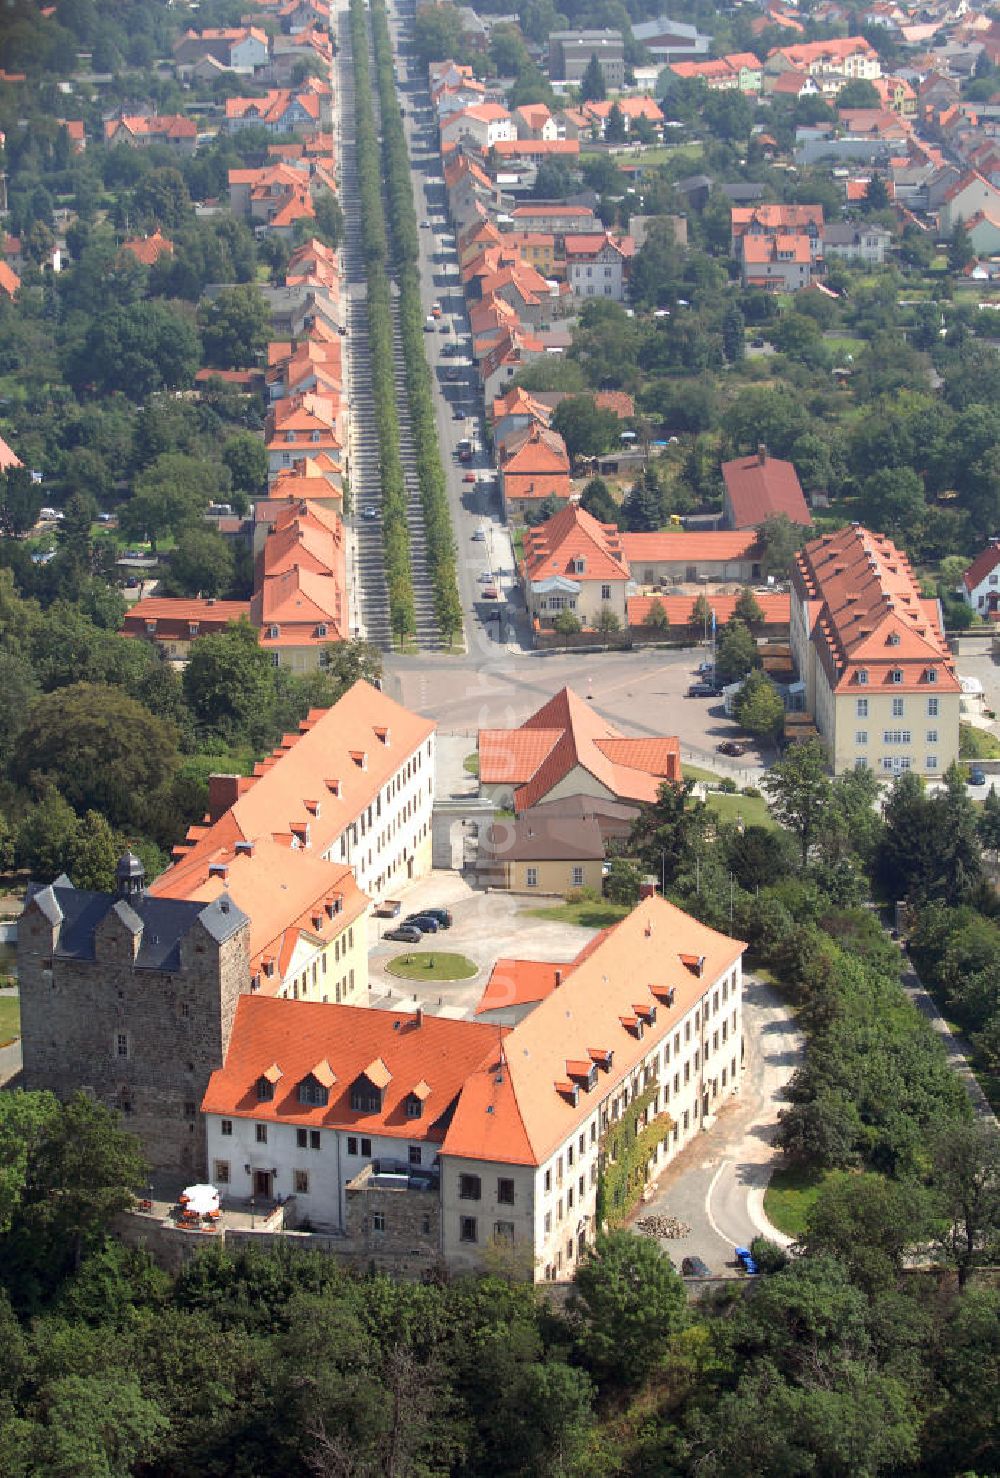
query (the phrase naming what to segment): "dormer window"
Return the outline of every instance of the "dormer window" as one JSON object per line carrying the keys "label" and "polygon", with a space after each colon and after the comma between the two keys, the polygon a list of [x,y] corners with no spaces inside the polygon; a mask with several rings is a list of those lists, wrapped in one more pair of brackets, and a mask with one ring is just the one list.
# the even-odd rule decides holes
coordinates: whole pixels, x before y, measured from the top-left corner
{"label": "dormer window", "polygon": [[316,634],[318,638],[326,638],[328,630],[326,624],[320,623],[316,629]]}
{"label": "dormer window", "polygon": [[259,1102],[269,1102],[274,1100],[276,1086],[283,1075],[279,1066],[275,1062],[260,1075],[256,1083],[256,1097]]}
{"label": "dormer window", "polygon": [[930,683],[936,683],[938,674],[936,669],[932,668],[927,670],[927,681]]}
{"label": "dormer window", "polygon": [[356,1079],[352,1085],[350,1100],[352,1109],[357,1112],[368,1113],[378,1113],[382,1111],[385,1091],[391,1081],[392,1075],[382,1059],[377,1057]]}
{"label": "dormer window", "polygon": [[413,1094],[409,1094],[405,1101],[405,1110],[407,1119],[418,1119],[422,1117],[423,1106],[421,1101]]}
{"label": "dormer window", "polygon": [[887,641],[887,645],[891,647],[896,647],[900,645],[900,636],[896,631],[889,634]]}
{"label": "dormer window", "polygon": [[329,1089],[317,1081],[311,1073],[299,1085],[298,1096],[300,1104],[307,1106],[316,1106],[323,1107],[327,1106],[329,1097]]}
{"label": "dormer window", "polygon": [[597,1065],[592,1061],[579,1061],[567,1060],[566,1065],[567,1077],[588,1092],[592,1091],[596,1085],[597,1079]]}
{"label": "dormer window", "polygon": [[585,572],[586,564],[585,558],[579,556],[574,558],[572,563],[573,573],[580,575]]}
{"label": "dormer window", "polygon": [[280,626],[273,624],[268,626],[267,631],[267,635],[269,639],[277,639],[280,635]]}
{"label": "dormer window", "polygon": [[889,679],[892,684],[901,684],[903,680],[903,673],[899,668],[890,670]]}
{"label": "dormer window", "polygon": [[359,769],[363,770],[367,770],[367,756],[365,751],[352,751],[350,753],[350,757]]}
{"label": "dormer window", "polygon": [[868,674],[866,669],[860,669],[857,674],[857,682],[861,685],[866,685],[868,682]]}

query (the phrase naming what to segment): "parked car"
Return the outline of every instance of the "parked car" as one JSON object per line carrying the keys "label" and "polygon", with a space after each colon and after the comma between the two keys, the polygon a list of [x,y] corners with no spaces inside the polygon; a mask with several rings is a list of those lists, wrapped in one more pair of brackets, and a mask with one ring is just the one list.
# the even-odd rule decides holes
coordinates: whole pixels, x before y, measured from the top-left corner
{"label": "parked car", "polygon": [[393,899],[385,899],[381,903],[377,904],[373,911],[374,915],[379,918],[394,918],[398,916],[401,911],[401,901]]}
{"label": "parked car", "polygon": [[464,421],[465,417],[465,413],[461,408],[456,406],[453,410],[452,417],[453,415],[453,420],[460,421]]}
{"label": "parked car", "polygon": [[700,681],[690,685],[688,689],[688,696],[693,698],[710,697],[716,696],[716,690],[713,684]]}
{"label": "parked car", "polygon": [[757,1275],[759,1272],[759,1267],[749,1249],[745,1247],[736,1247],[735,1252],[736,1258],[745,1272],[749,1275]]}
{"label": "parked car", "polygon": [[748,746],[744,743],[732,740],[721,741],[717,746],[718,752],[731,757],[742,757],[746,752]]}
{"label": "parked car", "polygon": [[681,1272],[684,1277],[712,1277],[711,1271],[705,1262],[699,1256],[688,1256],[683,1258],[681,1265]]}
{"label": "parked car", "polygon": [[430,224],[431,224],[429,220],[424,220],[420,222],[420,229],[430,229]]}
{"label": "parked car", "polygon": [[366,520],[375,520],[378,516],[378,510],[376,506],[372,505],[367,505],[362,511],[362,517]]}
{"label": "parked car", "polygon": [[449,325],[445,322],[441,322],[439,329],[439,333],[445,335],[449,334],[450,330]]}
{"label": "parked car", "polygon": [[435,328],[433,321],[428,321],[424,323],[423,328],[425,333],[433,333]]}
{"label": "parked car", "polygon": [[436,919],[442,929],[449,929],[453,923],[453,917],[450,911],[445,908],[431,907],[422,911],[427,916]]}
{"label": "parked car", "polygon": [[705,677],[714,676],[714,663],[711,661],[702,661],[695,670],[696,677]]}
{"label": "parked car", "polygon": [[419,943],[422,937],[422,932],[419,928],[409,924],[404,924],[386,932],[382,938],[399,942],[412,944]]}
{"label": "parked car", "polygon": [[499,600],[499,594],[497,589],[493,584],[483,587],[482,596],[483,600],[495,601]]}
{"label": "parked car", "polygon": [[476,480],[475,474],[471,472],[466,472],[462,478],[463,484],[475,484]]}
{"label": "parked car", "polygon": [[984,770],[977,766],[973,766],[970,770],[968,776],[968,784],[973,786],[984,785],[986,782],[986,774]]}
{"label": "parked car", "polygon": [[415,913],[404,917],[404,925],[416,928],[422,933],[436,933],[440,927],[437,920],[427,913]]}
{"label": "parked car", "polygon": [[486,533],[485,529],[478,526],[471,536],[473,542],[486,542]]}

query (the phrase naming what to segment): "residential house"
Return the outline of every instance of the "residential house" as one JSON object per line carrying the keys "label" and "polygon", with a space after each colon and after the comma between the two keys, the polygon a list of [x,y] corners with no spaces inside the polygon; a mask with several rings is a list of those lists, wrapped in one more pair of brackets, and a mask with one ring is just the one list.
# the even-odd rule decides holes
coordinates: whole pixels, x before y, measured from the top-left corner
{"label": "residential house", "polygon": [[813,75],[826,72],[838,74],[847,79],[860,79],[873,81],[881,75],[881,66],[876,49],[862,36],[851,36],[844,38],[796,44],[770,50],[765,63],[765,72],[771,75],[790,70],[799,71],[803,70]]}
{"label": "residential house", "polygon": [[296,92],[280,89],[267,92],[263,97],[230,97],[225,100],[225,127],[230,133],[248,127],[258,127],[273,135],[291,133],[303,130],[329,127],[331,119],[331,105],[329,97],[312,90]]}
{"label": "residential house", "polygon": [[258,559],[254,594],[250,603],[252,624],[258,629],[260,646],[269,653],[274,665],[304,673],[327,665],[330,645],[349,637],[345,536],[340,514],[309,502],[291,504],[277,515]]}
{"label": "residential house", "polygon": [[18,468],[23,466],[24,464],[5,440],[0,436],[0,472],[5,472],[11,468]]}
{"label": "residential house", "polygon": [[506,443],[499,465],[500,489],[505,518],[512,522],[523,521],[525,509],[537,507],[549,497],[565,501],[571,496],[569,457],[562,437],[553,430],[534,423],[524,431],[515,435]]}
{"label": "residential house", "polygon": [[664,114],[653,98],[646,96],[629,96],[610,100],[584,103],[582,110],[585,116],[593,122],[600,137],[605,137],[612,109],[616,107],[620,113],[625,134],[629,135],[641,119],[658,134],[662,131]]}
{"label": "residential house", "polygon": [[21,286],[21,279],[6,262],[0,261],[0,293],[12,301]]}
{"label": "residential house", "polygon": [[480,835],[477,862],[477,874],[481,886],[519,893],[565,896],[573,890],[587,888],[599,893],[602,889],[605,848],[600,826],[594,816],[571,816],[559,812],[557,802],[554,813],[545,814],[550,808],[536,807],[510,820],[494,820]]}
{"label": "residential house", "polygon": [[[739,596],[702,593],[696,594],[664,594],[630,595],[628,602],[628,624],[630,628],[655,629],[655,623],[651,623],[654,607],[659,606],[668,620],[667,631],[682,639],[686,637],[702,640],[707,637],[709,624],[713,617],[719,630],[734,616]],[[789,641],[790,599],[788,593],[760,593],[754,595],[762,615],[754,629],[772,640],[784,643]],[[696,603],[702,595],[707,604],[709,613],[707,618],[695,610]]]}
{"label": "residential house", "polygon": [[594,233],[604,234],[605,227],[593,210],[586,206],[565,204],[558,202],[539,201],[515,207],[511,213],[514,231],[549,232],[558,238],[570,234]]}
{"label": "residential house", "polygon": [[808,526],[812,520],[794,467],[791,462],[769,456],[763,444],[754,455],[725,462],[721,468],[724,486],[723,497],[723,519],[728,528],[734,530],[757,529],[771,517],[783,514],[796,524]]}
{"label": "residential house", "polygon": [[567,609],[575,614],[583,626],[594,628],[605,613],[613,614],[621,628],[626,624],[626,602],[630,577],[628,561],[623,548],[624,537],[615,526],[601,523],[576,504],[569,504],[544,523],[525,530],[522,568],[526,603],[530,617],[540,625],[549,628],[559,613]]}
{"label": "residential house", "polygon": [[824,222],[823,206],[819,205],[784,205],[769,203],[762,203],[751,206],[731,208],[731,255],[739,258],[741,241],[748,237],[770,239],[801,234],[808,238],[810,257],[817,260],[823,256]]}
{"label": "residential house", "polygon": [[[479,362],[479,375],[485,404],[489,404],[507,390],[519,371],[546,352],[543,342],[526,331],[512,325],[502,329],[494,339],[491,335],[488,349]],[[506,311],[509,316],[513,312],[508,307]]]}
{"label": "residential house", "polygon": [[944,236],[950,236],[957,224],[962,223],[979,213],[1000,220],[1000,190],[980,175],[971,172],[962,176],[947,190],[939,210],[939,231]]}
{"label": "residential house", "polygon": [[751,52],[729,54],[717,59],[701,61],[677,61],[669,63],[669,71],[672,76],[682,79],[703,80],[710,91],[737,91],[751,95],[759,94],[763,85],[763,65],[758,57]]}
{"label": "residential house", "polygon": [[596,234],[568,235],[564,238],[564,253],[567,279],[576,298],[601,297],[619,303],[626,301],[628,294],[628,277],[635,248],[634,240],[629,236],[617,238],[607,231],[602,238]]}
{"label": "residential house", "polygon": [[513,437],[535,424],[547,427],[551,420],[551,410],[531,392],[517,386],[493,402],[490,414],[491,432],[494,445],[497,449],[504,448]]}
{"label": "residential house", "polygon": [[494,801],[498,808],[523,812],[539,803],[583,794],[628,804],[649,804],[655,801],[662,783],[681,783],[679,744],[675,737],[627,738],[569,688],[564,688],[515,729],[480,729],[478,739],[480,793]]}
{"label": "residential house", "polygon": [[270,55],[267,32],[252,25],[236,28],[211,28],[198,32],[189,28],[174,46],[173,53],[180,75],[184,75],[184,70],[207,55],[228,71],[249,76],[265,66]]}
{"label": "residential house", "polygon": [[167,147],[181,155],[194,155],[197,145],[197,127],[193,121],[180,115],[145,116],[133,115],[124,115],[104,121],[104,140],[106,144],[125,144],[134,148],[145,148],[155,144]]}
{"label": "residential house", "polygon": [[232,622],[249,621],[251,604],[247,601],[229,601],[212,598],[182,598],[153,596],[142,598],[131,605],[125,615],[122,630],[124,635],[142,639],[155,644],[171,661],[187,661],[193,642],[206,635],[222,633]]}
{"label": "residential house", "polygon": [[624,86],[625,70],[623,37],[621,31],[606,29],[551,31],[548,41],[548,69],[550,78],[576,83],[582,79],[592,58],[596,56],[606,87],[610,89],[619,89]]}
{"label": "residential house", "polygon": [[152,267],[162,255],[172,255],[174,250],[173,243],[163,235],[158,227],[151,235],[127,239],[122,243],[121,251],[130,253],[141,264]]}
{"label": "residential house", "polygon": [[746,235],[740,239],[738,254],[743,285],[775,292],[793,292],[809,286],[812,280],[813,258],[810,239],[806,233],[798,232],[771,236]]}
{"label": "residential house", "polygon": [[887,537],[855,524],[810,542],[797,555],[792,577],[791,647],[799,677],[805,684],[806,706],[826,746],[833,772],[868,767],[886,779],[910,769],[932,777],[942,775],[957,758],[961,688],[944,635],[939,601],[923,596],[906,555]]}
{"label": "residential house", "polygon": [[968,567],[962,577],[961,592],[967,604],[982,617],[994,617],[1000,608],[1000,540],[991,539],[987,546]]}
{"label": "residential house", "polygon": [[434,724],[408,711],[361,679],[328,710],[315,710],[248,776],[221,776],[210,789],[210,812],[204,823],[190,828],[185,843],[174,849],[175,864],[187,865],[195,856],[214,855],[219,847],[268,838],[351,868],[359,889],[376,899],[397,895],[409,882],[427,874],[431,865],[431,820],[434,790]]}
{"label": "residential house", "polygon": [[291,467],[294,461],[304,455],[317,456],[324,451],[339,463],[343,448],[343,441],[337,430],[337,413],[328,397],[314,394],[293,395],[279,402],[269,411],[265,424],[265,444],[267,452],[269,474],[275,474],[283,468]]}
{"label": "residential house", "polygon": [[1000,254],[1000,218],[995,218],[981,211],[963,221],[963,227],[977,257],[990,257]]}
{"label": "residential house", "polygon": [[539,140],[554,141],[559,138],[558,125],[547,105],[543,103],[523,104],[514,109],[513,116],[518,140]]}
{"label": "residential house", "polygon": [[495,103],[478,103],[451,114],[441,123],[440,132],[442,149],[449,144],[455,144],[467,140],[484,153],[499,141],[515,141],[517,136],[515,122],[506,108]]}
{"label": "residential house", "polygon": [[827,260],[834,258],[861,262],[870,265],[880,265],[884,263],[892,241],[892,233],[884,228],[868,224],[856,224],[851,222],[837,223],[826,224],[824,231],[824,256]]}

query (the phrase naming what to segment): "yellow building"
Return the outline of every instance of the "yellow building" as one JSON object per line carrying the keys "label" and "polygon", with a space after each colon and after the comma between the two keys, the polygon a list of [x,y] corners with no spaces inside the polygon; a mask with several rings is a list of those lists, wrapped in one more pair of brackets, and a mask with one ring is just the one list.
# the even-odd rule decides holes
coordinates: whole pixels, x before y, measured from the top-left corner
{"label": "yellow building", "polygon": [[793,657],[805,689],[806,707],[825,743],[834,773],[868,767],[885,779],[911,769],[930,778],[941,775],[958,756],[960,685],[944,637],[939,602],[922,596],[907,558],[889,538],[855,524],[810,542],[798,553],[792,579],[790,630]]}

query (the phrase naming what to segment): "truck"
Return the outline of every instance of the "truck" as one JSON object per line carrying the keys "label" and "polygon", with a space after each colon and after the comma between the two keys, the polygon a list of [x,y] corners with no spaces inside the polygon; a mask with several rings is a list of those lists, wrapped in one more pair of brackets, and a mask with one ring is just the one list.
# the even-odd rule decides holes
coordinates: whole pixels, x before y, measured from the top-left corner
{"label": "truck", "polygon": [[401,900],[385,899],[380,902],[374,909],[374,916],[379,918],[388,919],[396,918],[400,914],[402,905]]}

